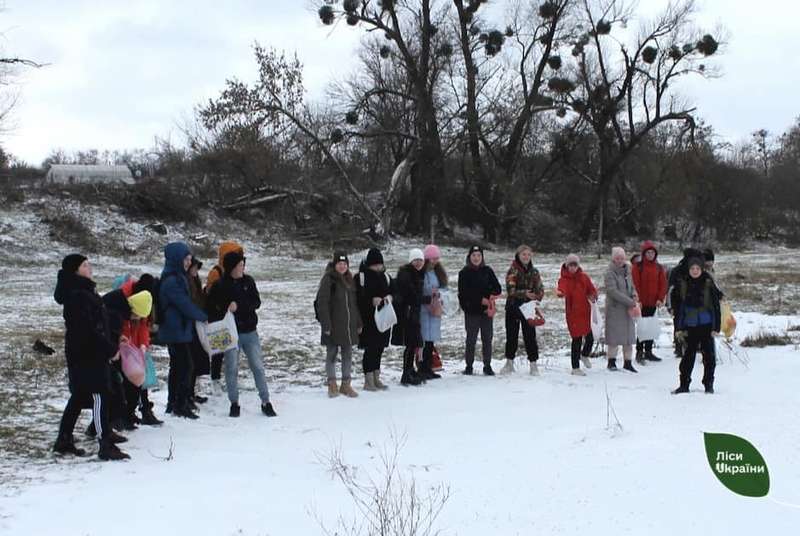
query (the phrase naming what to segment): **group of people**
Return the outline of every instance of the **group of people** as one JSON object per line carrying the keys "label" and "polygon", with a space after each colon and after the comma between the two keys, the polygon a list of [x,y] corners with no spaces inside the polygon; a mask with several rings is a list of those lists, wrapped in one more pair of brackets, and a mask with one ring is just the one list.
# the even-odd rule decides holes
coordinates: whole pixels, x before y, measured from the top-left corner
{"label": "group of people", "polygon": [[[205,286],[198,275],[202,265],[184,242],[173,242],[164,248],[164,267],[159,277],[143,273],[139,278],[123,276],[119,287],[102,296],[98,294],[91,264],[85,256],[73,253],[64,258],[58,275],[54,299],[62,306],[65,325],[65,348],[70,396],[63,414],[54,450],[59,453],[83,456],[87,452],[76,446],[73,431],[82,409],[91,409],[93,417],[86,434],[99,438],[99,459],[118,460],[130,458],[117,445],[128,440],[118,432],[135,430],[138,425],[158,426],[164,423],[155,417],[146,387],[132,383],[123,372],[120,356],[125,344],[147,353],[154,338],[167,347],[169,358],[167,413],[193,420],[198,418],[198,406],[208,400],[195,392],[196,378],[211,373],[213,390],[219,392],[223,362],[231,417],[240,417],[238,377],[240,351],[246,355],[261,401],[261,412],[268,417],[278,416],[271,403],[257,330],[260,295],[253,278],[246,274],[244,249],[236,242],[224,242],[219,249],[219,263],[209,271]],[[239,344],[221,354],[209,356],[200,344],[197,325],[220,320],[230,313],[234,316]]]}
{"label": "group of people", "polygon": [[[92,409],[92,421],[86,433],[99,439],[101,460],[118,460],[130,458],[117,445],[128,440],[118,432],[135,430],[138,425],[160,426],[145,386],[132,383],[125,375],[119,359],[125,344],[146,353],[154,341],[167,347],[169,358],[167,413],[193,420],[207,398],[195,392],[197,377],[210,374],[213,392],[220,394],[223,365],[230,417],[240,417],[238,378],[240,352],[245,354],[261,401],[261,413],[274,418],[257,329],[261,298],[254,279],[245,273],[244,247],[234,241],[220,244],[218,262],[209,272],[204,286],[200,277],[201,264],[184,242],[172,242],[164,248],[164,267],[159,277],[147,274],[120,277],[115,289],[99,296],[89,259],[77,253],[63,258],[53,298],[63,307],[66,357],[70,396],[61,420],[55,452],[83,456],[86,451],[76,446],[73,431],[82,409]],[[354,276],[346,253],[336,253],[323,274],[313,307],[321,329],[321,344],[326,347],[326,369],[328,396],[358,397],[352,383],[352,356],[355,345],[363,351],[364,391],[387,391],[380,375],[382,354],[389,345],[404,347],[401,385],[417,385],[440,377],[437,344],[441,339],[442,317],[449,306],[444,294],[450,283],[439,246],[412,249],[393,279],[388,273],[380,250],[371,248]],[[688,249],[679,265],[669,272],[659,263],[656,245],[647,241],[630,264],[623,248],[614,248],[604,282],[606,294],[605,335],[608,369],[617,370],[617,357],[621,348],[625,370],[635,373],[633,349],[638,363],[662,360],[653,354],[653,340],[636,340],[636,318],[652,316],[665,304],[673,314],[677,344],[681,344],[680,385],[673,393],[688,392],[697,349],[703,353],[705,392],[713,393],[715,354],[713,335],[720,331],[720,292],[713,278],[713,252]],[[546,294],[541,275],[532,263],[533,249],[522,244],[516,251],[505,276],[505,292],[491,267],[486,264],[482,247],[470,246],[457,283],[458,303],[464,314],[466,375],[472,375],[479,334],[482,346],[483,375],[493,376],[492,359],[493,325],[499,299],[505,296],[506,361],[501,374],[513,373],[521,333],[532,376],[540,375],[536,327],[545,321],[537,306]],[[567,325],[570,334],[572,375],[584,376],[594,344],[592,320],[599,291],[581,267],[578,255],[569,254],[562,266],[555,294],[565,300]],[[207,355],[197,330],[230,314],[235,320],[238,343],[218,355]],[[391,328],[375,321],[381,312],[393,313]],[[341,384],[337,378],[336,363],[341,360]]]}
{"label": "group of people", "polygon": [[[315,309],[322,333],[321,342],[327,348],[326,369],[329,396],[359,396],[352,385],[352,350],[356,343],[363,352],[364,390],[375,391],[388,389],[380,380],[381,355],[390,344],[404,348],[401,385],[416,385],[441,377],[435,370],[436,345],[441,339],[441,324],[445,306],[442,293],[449,283],[439,247],[432,245],[409,251],[408,263],[400,267],[393,279],[387,272],[381,251],[371,248],[354,277],[347,254],[338,252],[328,266],[318,288]],[[622,353],[622,369],[637,374],[633,359],[642,364],[663,360],[653,353],[654,340],[638,340],[636,322],[640,317],[652,317],[665,305],[673,316],[678,350],[680,354],[680,385],[673,393],[687,393],[697,352],[701,350],[705,367],[703,382],[707,393],[713,393],[715,358],[714,335],[720,331],[722,294],[713,279],[714,252],[687,249],[681,262],[671,271],[659,263],[656,244],[646,240],[629,264],[624,248],[613,248],[611,261],[604,278],[606,301],[603,335],[607,348],[607,369],[617,371],[617,356]],[[545,321],[536,305],[545,297],[541,274],[532,264],[533,249],[523,244],[517,250],[505,276],[505,293],[492,268],[486,265],[482,247],[475,245],[468,250],[465,263],[458,276],[458,301],[465,318],[465,375],[473,375],[478,334],[482,344],[483,375],[493,376],[492,359],[493,324],[499,298],[505,297],[506,361],[500,374],[513,374],[521,331],[531,375],[539,376],[539,350],[536,327]],[[570,253],[562,264],[555,295],[565,300],[566,320],[571,339],[571,374],[585,377],[584,368],[590,368],[595,339],[591,321],[599,291],[581,267],[579,256]],[[374,318],[385,307],[393,307],[397,323],[390,329],[379,330]],[[337,384],[336,361],[341,356],[341,384]]]}

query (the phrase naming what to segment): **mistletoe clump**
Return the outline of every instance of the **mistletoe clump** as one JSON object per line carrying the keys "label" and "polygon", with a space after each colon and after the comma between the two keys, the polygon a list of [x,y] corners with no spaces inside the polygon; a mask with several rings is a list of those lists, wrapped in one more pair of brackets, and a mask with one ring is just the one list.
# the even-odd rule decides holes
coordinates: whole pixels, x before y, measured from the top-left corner
{"label": "mistletoe clump", "polygon": [[557,109],[556,114],[558,117],[562,118],[566,116],[567,115],[567,111],[565,107],[561,107]]}
{"label": "mistletoe clump", "polygon": [[447,57],[452,56],[454,50],[452,45],[448,43],[444,43],[439,47],[438,51],[439,55]]}
{"label": "mistletoe clump", "polygon": [[384,45],[383,47],[382,45],[379,52],[381,57],[385,59],[389,58],[391,54],[391,48],[388,46]]}
{"label": "mistletoe clump", "polygon": [[718,50],[719,44],[710,34],[706,34],[696,45],[697,50],[705,56],[711,56]]}
{"label": "mistletoe clump", "polygon": [[556,77],[549,80],[548,84],[548,88],[556,93],[560,93],[564,94],[572,92],[576,88],[573,82],[565,78]]}
{"label": "mistletoe clump", "polygon": [[355,111],[350,111],[346,113],[345,118],[346,123],[350,124],[351,125],[356,125],[358,121],[358,113]]}
{"label": "mistletoe clump", "polygon": [[539,14],[542,19],[552,19],[557,15],[558,11],[558,5],[553,1],[549,0],[540,5],[539,10]]}
{"label": "mistletoe clump", "polygon": [[347,13],[352,13],[356,12],[359,8],[361,4],[361,0],[343,0],[342,4],[344,11],[349,12]]}
{"label": "mistletoe clump", "polygon": [[346,19],[347,24],[351,26],[355,26],[358,25],[359,21],[359,17],[357,15],[353,14],[349,14]]}
{"label": "mistletoe clump", "polygon": [[680,47],[674,45],[670,47],[670,49],[668,53],[669,57],[673,60],[676,61],[680,60],[682,56],[682,52]]}
{"label": "mistletoe clump", "polygon": [[657,52],[658,52],[656,48],[652,46],[647,46],[649,47],[644,48],[642,52],[642,58],[645,63],[649,64],[653,64],[657,57]]}
{"label": "mistletoe clump", "polygon": [[324,5],[319,8],[318,14],[320,19],[322,23],[326,25],[332,25],[335,19],[335,14],[332,6],[328,5]]}
{"label": "mistletoe clump", "polygon": [[338,128],[336,128],[330,132],[330,141],[333,145],[334,144],[340,143],[344,139],[344,135],[342,130]]}
{"label": "mistletoe clump", "polygon": [[610,34],[612,25],[611,23],[602,19],[596,24],[596,29],[597,35],[606,35]]}
{"label": "mistletoe clump", "polygon": [[512,27],[511,26],[507,26],[505,33],[506,37],[510,38],[514,36],[514,31]]}
{"label": "mistletoe clump", "polygon": [[493,56],[500,52],[501,49],[505,40],[505,37],[503,33],[497,30],[493,30],[488,34],[487,39],[485,43],[485,51],[488,56]]}
{"label": "mistletoe clump", "polygon": [[555,70],[559,70],[562,66],[562,59],[558,56],[550,56],[547,60],[549,67]]}

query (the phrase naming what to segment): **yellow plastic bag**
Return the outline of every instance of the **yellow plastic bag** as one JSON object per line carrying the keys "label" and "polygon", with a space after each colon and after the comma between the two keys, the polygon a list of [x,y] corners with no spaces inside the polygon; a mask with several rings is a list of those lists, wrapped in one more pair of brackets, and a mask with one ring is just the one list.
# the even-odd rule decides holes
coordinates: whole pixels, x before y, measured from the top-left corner
{"label": "yellow plastic bag", "polygon": [[736,326],[736,320],[732,313],[732,311],[729,303],[723,302],[721,305],[721,330],[725,337],[728,339],[732,338],[735,332]]}

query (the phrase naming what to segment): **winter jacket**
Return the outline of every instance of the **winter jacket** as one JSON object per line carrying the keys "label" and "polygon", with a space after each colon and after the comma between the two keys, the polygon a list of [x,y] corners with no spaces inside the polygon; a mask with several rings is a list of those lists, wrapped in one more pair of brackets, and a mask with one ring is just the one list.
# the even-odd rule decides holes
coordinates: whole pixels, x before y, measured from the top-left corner
{"label": "winter jacket", "polygon": [[435,271],[432,269],[424,272],[423,287],[423,303],[420,310],[421,336],[424,342],[437,342],[441,340],[441,328],[442,318],[432,315],[430,311],[430,306],[434,290],[438,290],[443,287]]}
{"label": "winter jacket", "polygon": [[118,341],[123,334],[125,323],[130,323],[131,319],[131,308],[121,288],[110,292],[102,296],[103,301],[107,312],[109,324],[109,328],[112,340]]}
{"label": "winter jacket", "polygon": [[606,306],[606,344],[615,346],[622,345],[632,345],[636,343],[635,323],[628,310],[637,303],[637,294],[632,278],[629,264],[619,267],[611,263],[605,276]]}
{"label": "winter jacket", "polygon": [[183,260],[190,252],[189,247],[182,243],[170,243],[165,249],[165,266],[160,277],[159,294],[159,307],[163,314],[163,318],[158,331],[159,341],[164,344],[188,343],[192,341],[195,321],[207,321],[207,314],[192,302],[186,272],[183,267]]}
{"label": "winter jacket", "polygon": [[598,293],[589,276],[580,268],[573,274],[569,270],[565,263],[561,268],[561,273],[557,286],[559,294],[564,296],[567,325],[571,338],[583,337],[591,333],[591,308],[590,299],[596,299]]}
{"label": "winter jacket", "polygon": [[[646,241],[642,245],[641,258],[640,262],[632,266],[632,272],[634,284],[642,306],[645,307],[655,307],[658,302],[665,303],[667,292],[667,276],[665,268],[657,262],[658,252],[654,243],[650,241]],[[647,260],[645,252],[651,249],[656,252],[656,257],[651,261]]]}
{"label": "winter jacket", "polygon": [[488,307],[482,304],[482,300],[492,295],[499,295],[503,292],[500,284],[493,270],[482,262],[479,266],[473,266],[467,256],[465,267],[459,272],[458,289],[459,304],[465,314],[477,315],[484,314]]}
{"label": "winter jacket", "polygon": [[244,254],[244,250],[242,246],[236,242],[232,241],[227,241],[221,243],[218,249],[218,264],[211,268],[208,273],[206,283],[205,292],[208,293],[213,285],[215,283],[223,277],[224,273],[223,262],[225,255],[231,252],[237,252],[243,255]]}
{"label": "winter jacket", "polygon": [[[386,348],[390,341],[390,329],[383,333],[379,332],[374,320],[375,308],[372,302],[373,298],[383,298],[393,293],[394,282],[385,271],[379,272],[363,267],[361,271],[355,278],[357,291],[358,306],[363,326],[359,341],[359,348]],[[384,304],[383,307],[392,307],[392,304]]]}
{"label": "winter jacket", "polygon": [[325,346],[352,346],[359,343],[359,332],[363,325],[358,305],[355,282],[349,270],[343,275],[336,272],[334,263],[329,263],[319,285],[317,295],[317,307],[321,328],[321,344]]}
{"label": "winter jacket", "polygon": [[421,309],[423,302],[424,272],[416,270],[411,263],[403,266],[398,270],[393,303],[398,321],[392,332],[392,345],[413,348],[421,348],[423,344],[421,329]]}
{"label": "winter jacket", "polygon": [[521,305],[532,300],[527,296],[527,292],[533,292],[535,295],[535,301],[540,301],[544,296],[544,289],[541,277],[539,271],[533,267],[532,262],[525,265],[520,261],[518,256],[516,256],[509,269],[506,275],[506,288],[507,292],[506,311],[517,310]]}
{"label": "winter jacket", "polygon": [[719,332],[721,324],[721,311],[720,304],[721,294],[717,288],[712,277],[707,272],[703,272],[697,279],[688,276],[678,281],[671,293],[671,302],[676,315],[676,329],[681,330],[698,327],[709,327],[715,332]]}
{"label": "winter jacket", "polygon": [[234,279],[227,273],[211,287],[206,302],[206,310],[210,322],[222,320],[226,315],[231,302],[236,302],[237,306],[236,310],[233,314],[236,324],[238,333],[251,333],[257,329],[258,321],[257,311],[261,306],[260,294],[253,278],[246,274],[242,278]]}
{"label": "winter jacket", "polygon": [[113,340],[110,332],[107,312],[102,299],[97,293],[95,283],[91,280],[78,275],[61,270],[58,274],[58,280],[54,295],[55,301],[63,307],[63,315],[65,322],[65,348],[70,390],[74,393],[101,393],[110,391],[110,369],[109,360],[117,353],[118,341]]}
{"label": "winter jacket", "polygon": [[[150,336],[152,320],[152,314],[146,318],[135,321],[128,320],[123,323],[122,332],[130,341],[136,341],[136,346],[142,346],[149,347],[151,343],[151,336]],[[130,297],[134,294],[134,286],[138,280],[134,278],[129,278],[120,288],[126,299]]]}

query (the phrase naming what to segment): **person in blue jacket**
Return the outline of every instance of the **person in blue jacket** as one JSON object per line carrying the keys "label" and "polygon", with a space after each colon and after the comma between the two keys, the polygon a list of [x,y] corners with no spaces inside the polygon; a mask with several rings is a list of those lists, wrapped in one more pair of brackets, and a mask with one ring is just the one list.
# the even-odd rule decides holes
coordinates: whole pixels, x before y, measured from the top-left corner
{"label": "person in blue jacket", "polygon": [[192,262],[192,253],[187,244],[180,242],[172,242],[165,247],[165,264],[161,275],[159,287],[159,306],[161,314],[161,323],[158,330],[159,341],[167,345],[169,355],[168,398],[167,412],[184,418],[197,419],[189,400],[192,375],[192,363],[191,346],[195,321],[207,322],[207,315],[202,309],[193,303],[190,294],[187,274]]}

